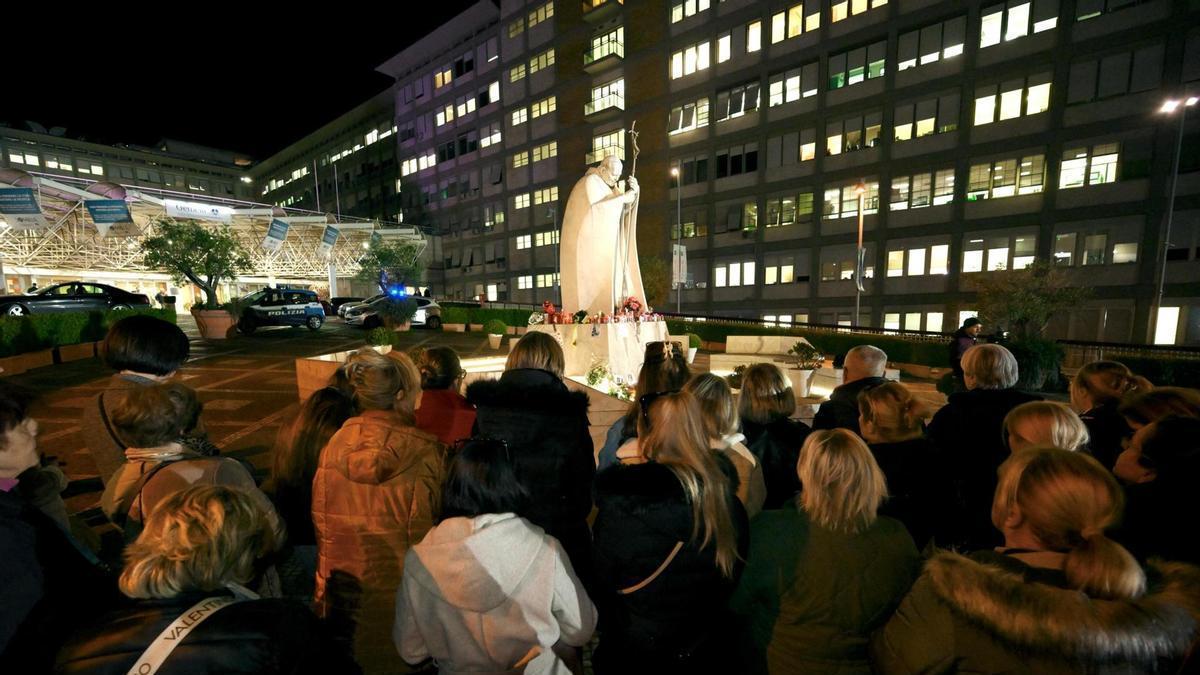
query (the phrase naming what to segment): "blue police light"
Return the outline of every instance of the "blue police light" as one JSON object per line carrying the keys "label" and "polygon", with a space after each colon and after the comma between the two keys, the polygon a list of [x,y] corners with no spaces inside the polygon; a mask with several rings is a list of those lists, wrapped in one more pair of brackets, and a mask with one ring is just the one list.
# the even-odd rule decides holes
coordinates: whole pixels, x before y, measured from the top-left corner
{"label": "blue police light", "polygon": [[388,296],[395,298],[404,297],[406,293],[404,288],[400,286],[395,286],[388,289]]}

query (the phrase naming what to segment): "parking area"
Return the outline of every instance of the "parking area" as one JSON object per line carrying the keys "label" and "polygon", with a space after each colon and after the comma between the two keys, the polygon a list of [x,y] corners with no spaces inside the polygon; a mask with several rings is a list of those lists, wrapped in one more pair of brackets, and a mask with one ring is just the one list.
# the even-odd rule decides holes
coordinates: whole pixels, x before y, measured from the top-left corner
{"label": "parking area", "polygon": [[[271,452],[280,429],[293,420],[299,405],[295,376],[295,359],[362,347],[366,331],[348,326],[333,316],[318,332],[300,328],[266,328],[225,341],[202,341],[190,316],[180,315],[179,324],[191,338],[192,356],[177,377],[198,392],[205,406],[204,418],[211,439],[228,455],[250,462],[262,478],[271,464]],[[80,413],[106,385],[112,373],[95,358],[42,368],[11,377],[9,381],[38,390],[42,394],[33,411],[40,424],[39,444],[44,454],[57,457],[71,481],[66,495],[69,508],[91,520],[98,515],[96,508],[102,486],[79,426]],[[430,343],[452,346],[464,356],[497,355],[488,347],[486,335],[417,330],[401,334],[400,348],[409,349]]]}

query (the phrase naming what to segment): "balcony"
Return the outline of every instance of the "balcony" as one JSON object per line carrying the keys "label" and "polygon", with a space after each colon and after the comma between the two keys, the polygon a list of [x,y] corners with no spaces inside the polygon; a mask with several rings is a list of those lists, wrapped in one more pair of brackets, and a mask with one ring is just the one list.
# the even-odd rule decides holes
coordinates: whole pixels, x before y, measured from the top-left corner
{"label": "balcony", "polygon": [[590,74],[595,74],[622,61],[624,57],[623,43],[615,40],[609,40],[586,51],[583,56],[584,70]]}
{"label": "balcony", "polygon": [[591,22],[602,22],[615,15],[620,9],[623,4],[623,0],[582,0],[582,11],[584,20]]}
{"label": "balcony", "polygon": [[585,103],[585,107],[584,114],[591,122],[593,117],[598,120],[613,116],[620,111],[625,110],[625,100],[623,94],[611,93],[610,94],[593,99]]}

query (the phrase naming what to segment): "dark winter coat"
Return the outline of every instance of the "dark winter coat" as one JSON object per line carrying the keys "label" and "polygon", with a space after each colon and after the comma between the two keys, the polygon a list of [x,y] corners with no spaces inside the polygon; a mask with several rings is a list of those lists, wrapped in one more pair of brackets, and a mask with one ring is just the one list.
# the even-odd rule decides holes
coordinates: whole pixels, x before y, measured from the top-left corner
{"label": "dark winter coat", "polygon": [[764,509],[777,509],[792,499],[800,489],[797,467],[800,450],[811,430],[803,423],[786,418],[780,418],[768,424],[761,424],[747,420],[742,420],[742,433],[746,436],[745,444],[762,464],[767,493]]}
{"label": "dark winter coat", "polygon": [[[337,650],[309,609],[297,603],[273,598],[241,602],[223,607],[188,634],[168,657],[158,672],[162,675],[198,675],[222,673],[293,674],[355,673],[358,668]],[[60,675],[124,675],[157,636],[194,604],[217,593],[192,593],[168,600],[143,600],[128,608],[110,613],[89,627],[76,633],[59,654],[56,672]]]}
{"label": "dark winter coat", "polygon": [[1087,428],[1089,440],[1087,447],[1090,454],[1110,470],[1115,466],[1116,460],[1123,449],[1122,441],[1132,436],[1133,431],[1122,416],[1118,412],[1118,403],[1114,401],[1095,407],[1079,415]]}
{"label": "dark winter coat", "polygon": [[871,648],[875,671],[888,674],[927,673],[1001,673],[1024,674],[1093,673],[1174,673],[1195,635],[1200,604],[1200,569],[1180,564],[1165,564],[1148,570],[1152,583],[1146,595],[1135,601],[1113,601],[1091,598],[1079,591],[1067,589],[1062,573],[1030,567],[1016,559],[988,551],[968,557],[944,552],[934,557],[886,627],[873,638]]}
{"label": "dark winter coat", "polygon": [[885,384],[888,380],[882,377],[868,377],[837,386],[830,395],[829,400],[822,403],[813,419],[813,430],[822,430],[842,428],[860,435],[858,397],[859,393],[866,389]]}
{"label": "dark winter coat", "polygon": [[961,359],[967,350],[976,345],[978,339],[968,334],[963,328],[959,328],[952,336],[952,340],[949,346],[949,358],[954,376],[960,380],[962,379],[964,374],[961,364]]}
{"label": "dark winter coat", "polygon": [[60,642],[78,623],[108,609],[119,601],[114,578],[85,559],[63,530],[49,517],[21,496],[18,489],[0,492],[0,638],[0,671],[7,673],[40,673],[49,671]]}
{"label": "dark winter coat", "polygon": [[953,527],[958,532],[953,540],[944,545],[956,544],[971,550],[989,548],[1000,543],[999,536],[991,522],[991,507],[997,482],[997,470],[1010,454],[1003,433],[1003,420],[1012,409],[1025,402],[1041,400],[1039,396],[1011,389],[976,389],[952,394],[946,405],[935,414],[926,433],[944,460],[945,468],[965,509]]}
{"label": "dark winter coat", "polygon": [[[619,464],[600,472],[596,480],[597,516],[594,524],[597,585],[596,599],[602,623],[602,639],[595,658],[596,673],[735,672],[724,659],[732,656],[727,639],[731,628],[726,606],[740,570],[736,569],[733,578],[725,577],[716,565],[715,548],[711,545],[702,549],[693,537],[692,507],[676,474],[663,465],[651,462],[639,464]],[[744,557],[748,543],[745,511],[733,492],[737,473],[724,457],[718,459],[730,480],[729,501],[735,526],[739,533],[739,553]],[[616,591],[634,586],[651,576],[664,562],[678,541],[685,543],[676,556],[650,584],[628,595]]]}
{"label": "dark winter coat", "polygon": [[879,514],[894,518],[904,524],[913,538],[919,550],[924,550],[931,539],[941,540],[952,534],[942,524],[948,514],[960,511],[953,489],[932,443],[925,437],[894,443],[873,443],[869,448],[885,476],[889,495],[879,509]]}
{"label": "dark winter coat", "polygon": [[1180,530],[1181,523],[1191,528],[1200,516],[1200,495],[1197,491],[1196,476],[1177,477],[1160,476],[1153,481],[1125,486],[1126,499],[1124,515],[1120,528],[1111,535],[1140,560],[1156,557],[1171,561],[1177,561],[1200,565],[1200,539],[1193,534],[1183,534]]}
{"label": "dark winter coat", "polygon": [[870,632],[882,626],[907,592],[919,572],[919,554],[901,522],[883,516],[858,535],[835,532],[813,523],[794,501],[783,509],[761,513],[752,524],[748,563],[731,605],[748,633],[741,659],[744,673],[870,673],[866,654]]}
{"label": "dark winter coat", "polygon": [[530,492],[530,506],[521,515],[561,542],[581,580],[589,585],[591,564],[590,537],[586,521],[592,509],[592,486],[596,471],[594,449],[589,429],[587,394],[568,390],[561,380],[549,372],[531,369],[505,371],[499,380],[478,381],[468,386],[466,399],[476,407],[476,432],[479,436],[505,440],[518,477]]}

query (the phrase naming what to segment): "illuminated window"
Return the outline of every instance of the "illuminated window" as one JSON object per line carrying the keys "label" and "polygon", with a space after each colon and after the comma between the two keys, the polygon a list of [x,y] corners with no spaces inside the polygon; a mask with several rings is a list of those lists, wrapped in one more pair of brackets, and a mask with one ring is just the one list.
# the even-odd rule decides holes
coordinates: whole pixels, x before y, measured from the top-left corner
{"label": "illuminated window", "polygon": [[715,113],[718,122],[741,116],[748,112],[757,110],[759,106],[759,81],[753,81],[725,91],[718,92]]}
{"label": "illuminated window", "polygon": [[537,162],[557,156],[557,141],[553,141],[548,143],[534,147],[532,154],[532,161]]}
{"label": "illuminated window", "polygon": [[835,0],[831,7],[831,22],[835,23],[845,19],[885,5],[887,4],[887,0]]}
{"label": "illuminated window", "polygon": [[517,286],[518,290],[527,290],[533,287],[533,275],[526,275],[524,276],[519,276],[517,279]]}
{"label": "illuminated window", "polygon": [[769,108],[817,95],[818,88],[818,62],[813,62],[794,69],[772,75],[769,79]]}
{"label": "illuminated window", "polygon": [[553,48],[541,53],[530,59],[528,71],[530,75],[555,64],[555,52]]}
{"label": "illuminated window", "polygon": [[538,24],[554,16],[554,11],[553,0],[537,8],[529,13],[528,18],[528,27],[532,28]]}
{"label": "illuminated window", "polygon": [[898,70],[902,71],[911,68],[954,57],[962,54],[965,40],[965,17],[958,17],[900,35],[898,46]]}
{"label": "illuminated window", "polygon": [[967,236],[964,244],[963,273],[970,273],[988,271],[1018,270],[1029,266],[1033,262],[1036,251],[1036,236],[1031,234]]}
{"label": "illuminated window", "polygon": [[893,176],[889,209],[893,211],[922,208],[933,205],[942,205],[952,201],[954,192],[954,169],[946,169],[933,172],[921,173],[908,176]]}
{"label": "illuminated window", "polygon": [[976,126],[1044,112],[1049,106],[1051,72],[1044,72],[1021,79],[1008,80],[999,85],[980,85],[976,87],[974,121]]}
{"label": "illuminated window", "polygon": [[860,83],[868,79],[875,79],[884,75],[886,59],[886,41],[879,41],[868,46],[832,55],[829,59],[829,89],[836,89]]}
{"label": "illuminated window", "polygon": [[1119,150],[1119,145],[1115,143],[1107,143],[1089,147],[1075,148],[1064,151],[1060,171],[1060,189],[1064,189],[1115,182],[1117,178],[1117,169]]}
{"label": "illuminated window", "polygon": [[558,230],[552,230],[548,231],[535,233],[535,246],[540,247],[559,243],[559,234]]}
{"label": "illuminated window", "polygon": [[523,107],[512,112],[511,117],[511,122],[513,126],[519,126],[527,121],[529,112],[528,109]]}
{"label": "illuminated window", "polygon": [[435,89],[438,89],[450,84],[453,78],[453,70],[452,66],[447,66],[434,73],[434,79]]}
{"label": "illuminated window", "polygon": [[761,33],[762,26],[761,21],[753,21],[747,25],[746,38],[746,49],[747,53],[758,52],[761,48]]}
{"label": "illuminated window", "polygon": [[523,63],[518,65],[509,70],[510,82],[517,82],[526,76],[526,67]]}
{"label": "illuminated window", "polygon": [[524,18],[520,18],[508,24],[508,38],[515,38],[525,31],[525,25]]}
{"label": "illuminated window", "polygon": [[535,205],[548,204],[553,203],[558,201],[558,190],[557,186],[551,186],[551,187],[535,190],[533,194],[533,202]]}
{"label": "illuminated window", "polygon": [[532,235],[521,235],[516,238],[516,246],[517,250],[521,250],[528,249],[532,247]]}
{"label": "illuminated window", "polygon": [[522,193],[514,196],[514,208],[519,210],[520,209],[528,208],[530,205],[530,193]]}
{"label": "illuminated window", "polygon": [[708,10],[710,6],[710,0],[680,0],[673,3],[671,7],[671,23],[676,23],[704,11]]}
{"label": "illuminated window", "polygon": [[612,155],[624,161],[625,157],[624,139],[625,135],[624,130],[617,130],[593,137],[592,150],[588,158],[588,164],[602,161],[607,155]]}
{"label": "illuminated window", "polygon": [[718,63],[723,63],[727,61],[731,58],[731,36],[728,32],[718,37],[717,42],[717,59]]}
{"label": "illuminated window", "polygon": [[669,134],[680,133],[707,126],[709,122],[709,100],[706,96],[693,102],[689,102],[677,107],[672,108],[669,119],[668,130]]}
{"label": "illuminated window", "polygon": [[708,40],[687,47],[672,54],[671,59],[671,78],[675,79],[693,74],[710,67],[710,44]]}
{"label": "illuminated window", "polygon": [[536,102],[531,107],[530,117],[537,118],[548,113],[556,111],[556,96],[551,96]]}
{"label": "illuminated window", "polygon": [[882,113],[876,112],[865,115],[859,115],[827,124],[826,149],[826,155],[835,155],[875,147],[879,139],[882,121]]}
{"label": "illuminated window", "polygon": [[738,261],[740,262],[718,263],[714,268],[714,286],[720,288],[726,287],[753,286],[755,282],[756,263],[752,261]]}
{"label": "illuminated window", "polygon": [[[859,181],[852,181],[839,185],[826,188],[824,195],[823,214],[826,219],[840,218],[857,216],[858,212],[859,195],[856,190]],[[866,191],[862,194],[864,215],[877,213],[879,204],[879,188],[878,181],[874,179],[865,180]]]}
{"label": "illuminated window", "polygon": [[522,151],[512,155],[512,168],[519,168],[528,165],[530,161],[528,151]]}

